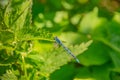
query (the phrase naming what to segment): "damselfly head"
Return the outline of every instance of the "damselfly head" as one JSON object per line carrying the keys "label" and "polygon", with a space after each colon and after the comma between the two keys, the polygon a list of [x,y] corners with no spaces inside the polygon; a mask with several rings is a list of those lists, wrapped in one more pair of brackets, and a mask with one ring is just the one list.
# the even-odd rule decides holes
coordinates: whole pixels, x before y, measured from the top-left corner
{"label": "damselfly head", "polygon": [[57,36],[55,37],[54,38],[56,42],[56,43],[61,44],[61,42],[58,38]]}

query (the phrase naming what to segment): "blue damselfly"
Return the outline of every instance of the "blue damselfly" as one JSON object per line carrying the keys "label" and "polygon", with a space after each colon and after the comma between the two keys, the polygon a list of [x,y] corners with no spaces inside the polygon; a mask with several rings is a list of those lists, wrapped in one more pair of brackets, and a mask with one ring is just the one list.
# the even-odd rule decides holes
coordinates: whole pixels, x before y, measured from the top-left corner
{"label": "blue damselfly", "polygon": [[66,47],[60,40],[58,37],[54,37],[55,40],[57,44],[58,44],[63,47],[64,50],[73,57],[76,61],[76,62],[80,63],[79,59]]}

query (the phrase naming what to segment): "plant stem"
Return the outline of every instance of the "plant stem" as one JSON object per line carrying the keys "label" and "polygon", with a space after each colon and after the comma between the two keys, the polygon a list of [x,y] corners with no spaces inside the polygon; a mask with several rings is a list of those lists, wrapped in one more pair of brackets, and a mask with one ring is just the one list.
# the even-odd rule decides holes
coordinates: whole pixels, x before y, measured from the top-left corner
{"label": "plant stem", "polygon": [[111,48],[112,49],[119,53],[120,53],[120,49],[113,45],[111,43],[104,39],[99,39],[99,41],[100,41]]}
{"label": "plant stem", "polygon": [[30,80],[27,78],[27,72],[25,60],[24,54],[26,53],[22,53],[22,59],[23,67],[24,75],[26,79],[26,80]]}

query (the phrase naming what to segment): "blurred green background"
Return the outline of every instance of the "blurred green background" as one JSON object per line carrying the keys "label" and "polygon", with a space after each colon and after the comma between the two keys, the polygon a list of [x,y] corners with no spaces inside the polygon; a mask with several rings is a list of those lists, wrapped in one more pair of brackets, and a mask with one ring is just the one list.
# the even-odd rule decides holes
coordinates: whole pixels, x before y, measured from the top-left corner
{"label": "blurred green background", "polygon": [[120,1],[118,0],[55,0],[34,0],[33,3],[32,13],[33,13],[33,25],[39,28],[45,29],[58,36],[63,40],[67,41],[67,43],[74,45],[79,44],[82,42],[88,41],[88,40],[92,39],[93,41],[92,45],[89,47],[87,51],[77,57],[80,59],[81,63],[84,67],[81,66],[73,63],[72,64],[70,63],[61,67],[61,69],[52,73],[51,78],[51,80],[102,80],[120,80],[120,29]]}
{"label": "blurred green background", "polygon": [[[30,79],[31,80],[120,80],[120,0],[33,0],[32,7],[32,27],[38,30],[42,30],[43,37],[48,35],[49,37],[49,34],[44,33],[44,31],[46,31],[54,36],[58,36],[62,41],[65,41],[65,45],[71,49],[76,52],[77,57],[80,61],[80,64],[76,63],[73,59],[68,59],[65,62],[65,58],[72,57],[65,54],[67,53],[63,53],[61,48],[56,50],[56,48],[52,47],[55,45],[49,41],[54,39],[52,38],[49,40],[45,40],[48,38],[43,38],[45,39],[37,41],[33,41],[34,45],[32,53],[32,55],[28,55],[26,62],[28,64],[35,65],[31,68],[27,68],[29,73],[33,73],[35,77]],[[79,45],[84,42],[88,42],[89,40],[93,40],[93,43],[89,46],[87,50],[82,53],[80,53],[80,48],[78,47],[72,48],[68,45],[72,45],[74,46]],[[25,47],[26,43],[23,44],[22,47]],[[41,77],[36,78],[36,75]],[[61,57],[57,55],[62,54]],[[83,45],[83,49],[86,48]],[[50,50],[54,50],[50,52],[49,53]],[[63,57],[65,56],[63,55],[67,56],[69,57]]]}

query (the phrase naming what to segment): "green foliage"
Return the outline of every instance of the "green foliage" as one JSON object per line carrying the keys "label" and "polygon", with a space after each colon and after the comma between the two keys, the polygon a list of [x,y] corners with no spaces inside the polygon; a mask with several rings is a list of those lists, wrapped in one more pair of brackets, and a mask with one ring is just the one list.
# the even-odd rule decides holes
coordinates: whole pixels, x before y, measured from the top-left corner
{"label": "green foliage", "polygon": [[[111,0],[111,2],[108,0],[55,0],[15,0],[0,0],[0,79],[3,80],[119,80],[120,78],[120,39],[119,34],[120,36],[120,18],[119,7],[120,5],[117,0]],[[69,48],[77,57],[80,61],[80,64],[76,63],[74,59],[70,55],[66,53],[62,47],[57,47],[52,45],[55,41],[53,37],[57,35],[65,46]],[[114,8],[113,5],[117,5]]]}
{"label": "green foliage", "polygon": [[[1,63],[0,61],[1,79],[4,80],[17,80],[17,76],[20,80],[28,79],[26,80],[41,79],[45,79],[45,78],[49,79],[50,74],[55,71],[55,70],[61,68],[59,67],[63,65],[68,63],[67,62],[71,60],[70,56],[67,55],[63,49],[49,49],[46,51],[42,51],[44,52],[37,50],[40,48],[36,49],[36,48],[40,46],[41,47],[40,45],[48,45],[43,43],[48,42],[54,42],[52,34],[48,32],[37,27],[34,27],[30,25],[31,23],[31,6],[32,2],[31,0],[27,1],[13,0],[12,1],[8,1],[8,4],[4,6],[6,7],[1,7],[1,16],[0,18],[2,22],[0,24],[0,47]],[[75,49],[80,49],[80,51],[74,54],[78,55],[87,49],[87,47],[91,44],[91,40],[90,42],[76,46],[72,47],[69,48],[74,52],[75,52]],[[8,71],[8,69],[12,70],[13,71]],[[42,40],[42,44],[41,42]]]}

